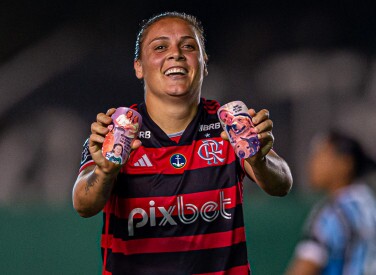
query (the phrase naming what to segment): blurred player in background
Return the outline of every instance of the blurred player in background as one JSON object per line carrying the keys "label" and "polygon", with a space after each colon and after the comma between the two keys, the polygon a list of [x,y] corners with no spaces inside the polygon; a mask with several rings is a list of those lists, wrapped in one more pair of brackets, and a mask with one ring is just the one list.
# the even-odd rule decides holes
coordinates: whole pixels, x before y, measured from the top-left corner
{"label": "blurred player in background", "polygon": [[[216,113],[219,107],[218,102],[201,98],[202,81],[207,73],[207,63],[202,26],[194,16],[173,12],[158,15],[145,22],[138,34],[134,65],[136,76],[144,82],[145,102],[130,107],[141,113],[143,121],[138,139],[133,142],[133,150],[126,164],[122,167],[106,160],[101,153],[101,148],[115,109],[110,109],[106,114],[100,113],[90,129],[92,133],[85,145],[80,171],[73,192],[74,207],[81,216],[90,217],[104,210],[104,223],[101,244],[103,255],[103,274],[151,274],[156,275],[177,274],[249,274],[242,204],[242,180],[246,174],[270,195],[285,196],[292,186],[292,177],[287,163],[272,150],[274,139],[272,132],[273,124],[266,109],[258,112],[249,110],[262,145],[258,154],[241,162],[237,158],[221,127]],[[125,98],[132,91],[124,91]]]}
{"label": "blurred player in background", "polygon": [[323,201],[315,206],[307,220],[302,240],[298,243],[293,260],[286,274],[291,275],[311,275],[315,274],[340,275],[367,275],[376,274],[376,203],[375,194],[363,179],[366,174],[376,169],[376,164],[366,155],[357,141],[345,135],[331,130],[329,133],[316,138],[314,141],[309,163],[309,175],[312,186],[325,192],[327,196]]}

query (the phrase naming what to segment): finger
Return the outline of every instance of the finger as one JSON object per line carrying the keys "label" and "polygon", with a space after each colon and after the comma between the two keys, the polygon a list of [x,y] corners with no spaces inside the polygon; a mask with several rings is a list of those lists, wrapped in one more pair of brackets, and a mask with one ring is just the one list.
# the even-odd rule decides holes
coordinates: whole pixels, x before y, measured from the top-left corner
{"label": "finger", "polygon": [[105,139],[103,136],[96,134],[91,134],[89,140],[89,146],[97,146],[101,147],[101,146],[103,143]]}
{"label": "finger", "polygon": [[132,150],[134,150],[138,148],[142,145],[142,142],[138,139],[136,139],[132,141],[131,146]]}
{"label": "finger", "polygon": [[255,127],[256,132],[259,133],[266,132],[270,131],[271,132],[273,128],[273,124],[272,120],[268,119],[268,120],[262,122],[256,126]]}
{"label": "finger", "polygon": [[89,140],[89,150],[92,157],[95,162],[101,161],[102,156],[102,152],[101,150],[104,139],[102,136],[94,134],[91,134]]}
{"label": "finger", "polygon": [[270,150],[273,146],[274,142],[274,137],[272,133],[273,132],[265,132],[258,134],[258,139],[260,140],[261,146],[261,150],[262,156],[265,156]]}
{"label": "finger", "polygon": [[222,131],[220,135],[222,139],[227,140],[229,140],[229,138],[226,132],[224,131]]}
{"label": "finger", "polygon": [[101,126],[103,125],[97,122],[93,122],[91,126],[91,132],[94,134],[98,134],[104,136],[109,132],[109,128],[108,130],[107,126]]}
{"label": "finger", "polygon": [[97,116],[96,121],[102,125],[107,127],[112,121],[112,118],[108,115],[103,113],[99,113]]}
{"label": "finger", "polygon": [[271,131],[266,131],[268,132],[263,132],[258,134],[257,137],[260,141],[260,142],[264,143],[269,142],[274,142],[274,137]]}
{"label": "finger", "polygon": [[269,111],[265,109],[262,110],[256,113],[256,115],[252,118],[252,122],[256,125],[268,119],[269,119]]}
{"label": "finger", "polygon": [[249,109],[248,112],[251,116],[252,117],[253,117],[257,114],[256,113],[255,109]]}
{"label": "finger", "polygon": [[272,144],[273,143],[267,143],[266,145],[261,147],[260,152],[261,150],[261,154],[263,157],[267,155],[273,147]]}
{"label": "finger", "polygon": [[115,114],[116,108],[110,108],[106,113],[107,116],[111,116],[114,112]]}

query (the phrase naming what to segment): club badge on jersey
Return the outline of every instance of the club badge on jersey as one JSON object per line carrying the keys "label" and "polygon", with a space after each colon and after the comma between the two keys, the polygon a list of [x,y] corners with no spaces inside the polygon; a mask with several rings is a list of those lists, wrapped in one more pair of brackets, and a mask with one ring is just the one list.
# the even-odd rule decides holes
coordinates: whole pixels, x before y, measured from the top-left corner
{"label": "club badge on jersey", "polygon": [[179,169],[183,168],[186,164],[186,157],[183,155],[179,153],[175,154],[173,154],[170,158],[170,163],[174,168]]}

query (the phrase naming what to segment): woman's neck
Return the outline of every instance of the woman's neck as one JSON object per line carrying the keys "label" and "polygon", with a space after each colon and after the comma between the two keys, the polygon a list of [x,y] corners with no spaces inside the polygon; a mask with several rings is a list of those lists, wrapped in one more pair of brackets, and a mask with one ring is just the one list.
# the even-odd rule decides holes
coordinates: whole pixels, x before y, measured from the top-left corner
{"label": "woman's neck", "polygon": [[353,179],[347,177],[343,177],[332,183],[328,189],[330,195],[334,197],[338,195],[341,191],[342,190],[346,187],[352,184],[353,180]]}
{"label": "woman's neck", "polygon": [[166,102],[166,101],[155,97],[154,95],[146,95],[145,100],[147,108],[148,114],[152,119],[166,134],[170,134],[178,132],[185,130],[188,125],[193,119],[197,112],[198,108],[199,99],[191,100],[187,101],[186,99],[174,99]]}

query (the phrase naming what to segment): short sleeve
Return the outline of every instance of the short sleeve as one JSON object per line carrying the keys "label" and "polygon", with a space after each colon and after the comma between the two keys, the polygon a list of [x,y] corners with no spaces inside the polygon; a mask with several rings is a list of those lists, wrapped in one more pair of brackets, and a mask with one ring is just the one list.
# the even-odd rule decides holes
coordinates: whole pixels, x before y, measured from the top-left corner
{"label": "short sleeve", "polygon": [[307,222],[302,240],[299,243],[295,252],[297,257],[312,261],[321,266],[326,265],[328,261],[340,261],[343,257],[345,248],[348,238],[348,234],[346,226],[337,211],[331,205],[327,205],[314,215],[311,215]]}
{"label": "short sleeve", "polygon": [[83,148],[81,156],[81,160],[79,169],[79,173],[87,167],[95,164],[91,156],[89,149],[89,139],[86,139],[85,143],[83,144]]}

